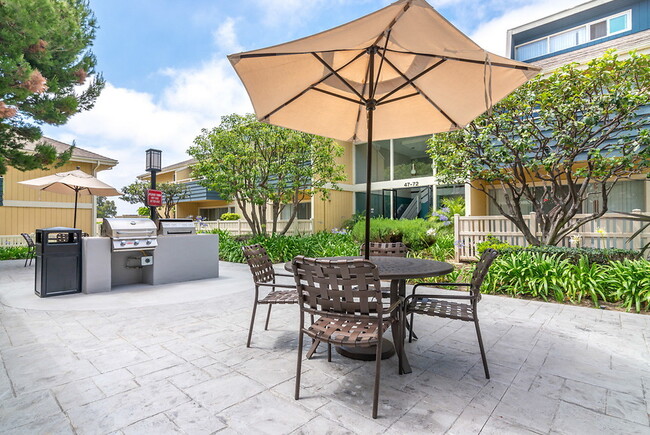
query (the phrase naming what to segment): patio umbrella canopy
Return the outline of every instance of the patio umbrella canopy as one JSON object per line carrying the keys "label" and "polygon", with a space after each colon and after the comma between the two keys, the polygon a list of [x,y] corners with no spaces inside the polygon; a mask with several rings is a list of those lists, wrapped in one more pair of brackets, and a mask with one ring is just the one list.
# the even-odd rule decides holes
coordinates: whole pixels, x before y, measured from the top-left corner
{"label": "patio umbrella canopy", "polygon": [[368,142],[368,155],[366,197],[366,244],[369,236],[371,141],[437,133],[462,128],[493,105],[538,73],[539,68],[490,53],[482,49],[440,15],[425,0],[401,0],[367,16],[315,35],[271,47],[227,56],[245,86],[259,121],[345,141]]}
{"label": "patio umbrella canopy", "polygon": [[119,191],[107,184],[99,180],[93,176],[82,171],[77,166],[76,170],[54,174],[30,180],[23,181],[18,183],[31,188],[61,194],[75,194],[74,220],[73,227],[76,227],[76,223],[78,199],[79,194],[103,196],[113,196],[122,195]]}

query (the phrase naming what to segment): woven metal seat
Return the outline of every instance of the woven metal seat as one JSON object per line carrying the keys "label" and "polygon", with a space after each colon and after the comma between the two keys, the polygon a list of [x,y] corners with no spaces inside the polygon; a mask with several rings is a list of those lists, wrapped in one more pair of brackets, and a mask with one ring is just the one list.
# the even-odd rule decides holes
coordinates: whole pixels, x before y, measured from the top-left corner
{"label": "woven metal seat", "polygon": [[[486,378],[490,378],[488,366],[479,326],[477,311],[477,304],[481,298],[480,288],[491,265],[498,254],[495,249],[487,249],[483,253],[474,270],[470,283],[424,283],[416,284],[413,288],[413,294],[405,298],[403,308],[405,316],[411,315],[410,324],[413,326],[414,314],[419,314],[474,322]],[[418,294],[417,289],[423,286],[448,287],[469,287],[469,295],[437,294]],[[409,334],[409,343],[413,338],[412,330]],[[467,302],[455,302],[456,300],[465,301]]]}
{"label": "woven metal seat", "polygon": [[[264,247],[258,244],[242,247],[243,252],[252,274],[255,287],[255,295],[247,343],[247,347],[250,347],[257,306],[259,304],[264,304],[268,305],[268,311],[265,324],[265,331],[268,327],[272,306],[276,304],[297,304],[299,300],[295,285],[291,284],[280,284],[276,283],[276,276],[292,277],[294,275],[289,274],[279,273],[274,270],[273,265]],[[260,299],[260,287],[270,287],[271,291]],[[283,288],[289,290],[276,290],[276,288]]]}
{"label": "woven metal seat", "polygon": [[[327,317],[321,317],[305,331],[305,334],[315,339],[335,345],[340,345],[362,347],[372,346],[377,344],[379,335],[377,330],[379,323],[377,320],[369,319],[364,320]],[[386,331],[391,325],[391,321],[383,321],[382,333]]]}
{"label": "woven metal seat", "polygon": [[[295,399],[299,399],[301,373],[303,339],[304,335],[311,337],[317,342],[328,343],[328,360],[331,360],[331,345],[362,346],[376,346],[376,365],[372,417],[377,418],[383,333],[392,326],[393,340],[400,358],[402,342],[399,329],[400,302],[396,302],[387,309],[382,305],[382,295],[377,267],[369,261],[360,259],[346,260],[321,260],[299,256],[292,261],[292,266],[300,301],[300,322],[295,393]],[[305,313],[319,318],[305,328]]]}

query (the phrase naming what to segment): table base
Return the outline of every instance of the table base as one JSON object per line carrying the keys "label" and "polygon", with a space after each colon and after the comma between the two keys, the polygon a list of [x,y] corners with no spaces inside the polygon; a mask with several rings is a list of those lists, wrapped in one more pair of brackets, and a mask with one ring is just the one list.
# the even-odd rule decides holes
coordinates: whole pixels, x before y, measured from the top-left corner
{"label": "table base", "polygon": [[[340,346],[336,346],[335,349],[341,355],[353,359],[367,361],[374,361],[376,358],[376,346],[366,347]],[[396,353],[393,343],[389,340],[384,338],[382,342],[382,351],[381,360],[388,359]]]}

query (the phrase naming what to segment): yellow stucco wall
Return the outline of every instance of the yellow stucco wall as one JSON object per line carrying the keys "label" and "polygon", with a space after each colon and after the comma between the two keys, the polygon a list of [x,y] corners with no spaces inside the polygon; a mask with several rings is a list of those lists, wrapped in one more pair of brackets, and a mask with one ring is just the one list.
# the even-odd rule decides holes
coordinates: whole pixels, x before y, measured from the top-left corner
{"label": "yellow stucco wall", "polygon": [[322,201],[320,195],[314,198],[314,214],[313,219],[315,232],[319,231],[328,230],[340,227],[343,221],[351,217],[353,213],[353,192],[345,191],[331,191],[329,195],[329,199]]}
{"label": "yellow stucco wall", "polygon": [[227,201],[219,200],[208,200],[204,201],[182,202],[177,205],[176,216],[178,218],[184,218],[190,216],[194,217],[198,215],[199,208],[210,208],[219,207],[234,206],[234,204]]}
{"label": "yellow stucco wall", "polygon": [[[466,201],[469,205],[469,215],[474,216],[484,216],[488,215],[488,211],[489,199],[486,194],[473,188],[468,189],[469,197]],[[474,184],[479,182],[473,182]]]}
{"label": "yellow stucco wall", "polygon": [[[3,206],[0,206],[0,235],[16,235],[22,232],[33,233],[35,229],[52,227],[57,226],[72,227],[74,210],[74,195],[66,195],[40,191],[18,184],[18,182],[66,171],[74,170],[77,166],[86,173],[92,174],[96,165],[91,163],[77,162],[71,161],[61,167],[48,170],[35,170],[22,172],[10,167],[4,176],[3,191]],[[92,207],[93,197],[88,195],[79,195],[79,207],[77,214],[77,228],[92,235],[93,222]],[[99,170],[107,168],[103,165]]]}

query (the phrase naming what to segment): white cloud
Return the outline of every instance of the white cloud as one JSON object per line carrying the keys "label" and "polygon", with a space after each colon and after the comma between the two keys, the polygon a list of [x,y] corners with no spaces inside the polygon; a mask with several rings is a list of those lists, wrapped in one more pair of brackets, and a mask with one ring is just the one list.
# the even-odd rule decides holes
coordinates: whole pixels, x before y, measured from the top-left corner
{"label": "white cloud", "polygon": [[229,16],[213,33],[214,42],[223,52],[230,53],[240,52],[243,51],[243,47],[239,43],[235,29],[235,25],[237,20]]}
{"label": "white cloud", "polygon": [[[54,129],[46,128],[45,134],[70,143],[75,139],[79,147],[119,160],[119,164],[111,170],[99,172],[99,178],[119,189],[133,182],[136,176],[144,172],[144,153],[147,148],[157,148],[163,150],[163,165],[169,165],[189,158],[186,151],[203,128],[210,128],[219,124],[221,116],[235,112],[244,113],[253,111],[249,99],[241,83],[227,60],[215,58],[194,69],[168,69],[163,72],[172,80],[161,93],[162,97],[157,99],[151,94],[107,84],[92,110],[75,115],[65,126]],[[137,206],[118,201],[118,213],[135,212]]]}
{"label": "white cloud", "polygon": [[483,48],[496,54],[503,55],[509,55],[506,52],[506,35],[508,30],[575,6],[584,2],[584,0],[542,0],[516,8],[511,8],[502,15],[481,24],[469,35],[471,38]]}

